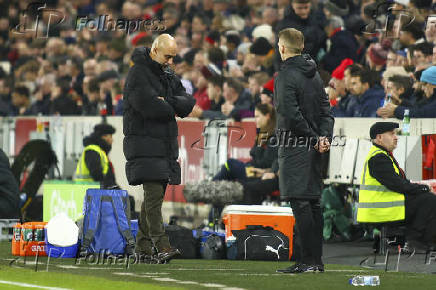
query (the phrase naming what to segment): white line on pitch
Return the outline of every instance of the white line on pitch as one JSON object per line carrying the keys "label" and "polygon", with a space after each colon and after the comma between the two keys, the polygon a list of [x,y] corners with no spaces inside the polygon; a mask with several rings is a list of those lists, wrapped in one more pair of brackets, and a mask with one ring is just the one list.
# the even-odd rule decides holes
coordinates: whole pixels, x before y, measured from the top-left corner
{"label": "white line on pitch", "polygon": [[35,288],[50,290],[70,290],[66,288],[51,287],[25,283],[17,282],[10,281],[0,280],[0,284],[4,284],[16,286],[20,287]]}

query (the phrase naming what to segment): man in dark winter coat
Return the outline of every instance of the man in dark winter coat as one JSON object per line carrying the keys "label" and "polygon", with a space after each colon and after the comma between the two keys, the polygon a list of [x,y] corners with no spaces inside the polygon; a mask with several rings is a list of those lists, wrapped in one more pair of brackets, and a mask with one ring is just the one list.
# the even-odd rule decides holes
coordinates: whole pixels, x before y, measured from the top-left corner
{"label": "man in dark winter coat", "polygon": [[84,150],[80,159],[77,165],[76,172],[73,180],[77,181],[100,182],[102,188],[111,188],[117,186],[115,179],[114,170],[112,164],[109,159],[108,155],[111,149],[113,140],[112,136],[115,132],[115,128],[108,124],[99,124],[96,125],[92,134],[84,138],[83,142]]}
{"label": "man in dark winter coat", "polygon": [[178,131],[176,116],[184,118],[190,114],[195,103],[195,99],[191,95],[187,94],[180,80],[168,67],[172,62],[177,53],[177,46],[173,37],[168,34],[163,34],[155,39],[151,48],[136,48],[132,55],[133,65],[128,74],[124,90],[124,112],[123,116],[124,140],[124,153],[127,160],[126,173],[129,184],[134,185],[142,184],[144,191],[144,200],[141,209],[136,247],[136,253],[151,255],[153,246],[157,249],[159,258],[168,260],[178,253],[177,249],[171,248],[168,237],[164,230],[161,210],[167,184],[179,184],[181,178],[180,167],[177,161],[178,157]]}
{"label": "man in dark winter coat", "polygon": [[14,176],[11,171],[9,162],[8,158],[2,149],[0,149],[0,219],[20,218],[19,207],[19,189],[18,184]]}
{"label": "man in dark winter coat", "polygon": [[290,202],[296,221],[296,225],[301,243],[301,260],[289,268],[278,270],[283,273],[323,272],[324,268],[322,260],[322,217],[320,205],[320,199],[322,183],[321,176],[321,154],[329,150],[330,145],[328,138],[332,135],[334,120],[330,110],[329,100],[324,90],[323,83],[317,70],[315,62],[307,55],[301,55],[304,47],[304,35],[299,31],[292,28],[281,30],[279,34],[278,48],[283,62],[278,75],[275,80],[274,97],[274,102],[277,112],[279,180],[281,198]]}

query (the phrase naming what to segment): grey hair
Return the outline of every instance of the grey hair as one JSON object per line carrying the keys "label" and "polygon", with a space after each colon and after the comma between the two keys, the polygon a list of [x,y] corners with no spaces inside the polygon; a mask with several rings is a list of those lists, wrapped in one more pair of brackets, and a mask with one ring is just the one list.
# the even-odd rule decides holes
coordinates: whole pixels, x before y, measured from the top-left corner
{"label": "grey hair", "polygon": [[332,15],[328,21],[328,26],[330,26],[334,29],[345,26],[344,25],[344,22],[342,18],[338,16],[334,15],[333,16]]}

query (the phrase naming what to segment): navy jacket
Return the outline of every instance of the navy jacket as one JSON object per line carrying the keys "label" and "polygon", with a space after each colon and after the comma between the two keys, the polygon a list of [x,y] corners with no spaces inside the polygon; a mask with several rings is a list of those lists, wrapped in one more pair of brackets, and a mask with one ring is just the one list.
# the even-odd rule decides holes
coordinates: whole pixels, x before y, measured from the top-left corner
{"label": "navy jacket", "polygon": [[383,89],[376,87],[370,88],[366,91],[360,96],[352,99],[352,103],[350,104],[351,116],[348,117],[376,117],[376,112],[378,108],[382,105],[382,101],[384,98],[384,93]]}

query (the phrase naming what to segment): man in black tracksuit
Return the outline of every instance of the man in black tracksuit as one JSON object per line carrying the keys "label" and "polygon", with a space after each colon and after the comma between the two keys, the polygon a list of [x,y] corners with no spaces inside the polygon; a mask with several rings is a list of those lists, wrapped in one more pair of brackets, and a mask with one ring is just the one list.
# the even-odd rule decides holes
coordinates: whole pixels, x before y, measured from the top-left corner
{"label": "man in black tracksuit", "polygon": [[280,194],[282,199],[289,201],[296,221],[301,248],[301,260],[289,268],[278,270],[283,273],[297,273],[318,271],[323,272],[324,268],[322,260],[322,215],[320,205],[320,199],[322,187],[321,166],[321,154],[329,150],[330,145],[328,138],[332,135],[334,119],[331,113],[328,98],[324,90],[323,83],[317,71],[315,62],[307,55],[300,55],[304,47],[304,37],[301,32],[293,28],[281,30],[279,34],[278,48],[283,62],[278,75],[275,80],[274,97],[274,102],[277,112],[277,135],[279,146],[278,153]]}
{"label": "man in black tracksuit", "polygon": [[173,37],[168,34],[163,34],[155,39],[151,48],[136,48],[132,55],[133,66],[131,67],[126,80],[124,91],[124,110],[123,114],[124,146],[124,153],[127,160],[126,167],[126,175],[130,185],[143,185],[144,193],[144,201],[141,208],[138,232],[135,251],[142,255],[151,255],[153,246],[157,249],[159,259],[168,260],[179,251],[171,248],[168,237],[164,230],[161,210],[167,184],[180,184],[181,174],[178,162],[178,129],[176,119],[176,115],[183,118],[189,115],[196,101],[191,95],[187,94],[180,80],[168,67],[177,53],[177,46]]}

